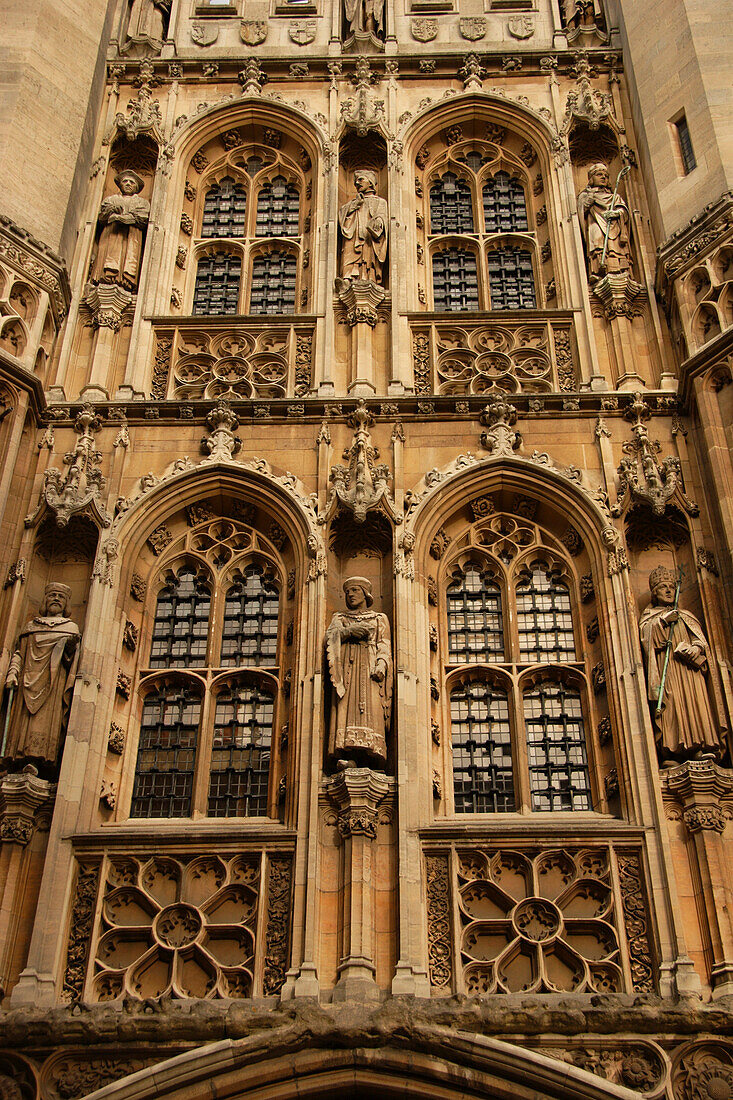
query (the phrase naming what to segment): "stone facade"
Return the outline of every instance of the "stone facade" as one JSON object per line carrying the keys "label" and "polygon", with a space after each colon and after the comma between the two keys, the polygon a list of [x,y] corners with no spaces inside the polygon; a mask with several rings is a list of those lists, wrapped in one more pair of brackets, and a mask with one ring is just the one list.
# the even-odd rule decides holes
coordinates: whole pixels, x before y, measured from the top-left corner
{"label": "stone facade", "polygon": [[721,111],[721,49],[687,0],[668,0],[654,26],[631,1],[426,0],[251,4],[120,0],[79,15],[78,64],[39,126],[26,92],[38,72],[44,96],[73,35],[51,4],[46,25],[13,15],[11,99],[0,132],[28,135],[28,157],[0,155],[7,207],[0,211],[0,681],[3,685],[0,796],[0,1080],[7,1095],[58,1100],[86,1097],[354,1095],[715,1099],[733,1095],[733,777],[731,649],[733,558],[733,217],[730,110]]}

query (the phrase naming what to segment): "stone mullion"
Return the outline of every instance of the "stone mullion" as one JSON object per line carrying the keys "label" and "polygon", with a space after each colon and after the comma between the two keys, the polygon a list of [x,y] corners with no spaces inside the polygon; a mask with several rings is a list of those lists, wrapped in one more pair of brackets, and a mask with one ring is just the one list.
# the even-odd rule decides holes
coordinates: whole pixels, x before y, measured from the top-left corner
{"label": "stone mullion", "polygon": [[299,683],[296,727],[290,736],[290,769],[293,783],[297,785],[297,801],[293,806],[298,829],[293,869],[292,938],[289,969],[283,989],[283,998],[319,995],[318,962],[320,911],[319,886],[321,873],[319,795],[322,766],[322,739],[324,735],[322,653],[321,647],[325,629],[326,583],[324,575],[317,575],[305,585],[303,619],[297,632],[299,643],[298,660],[292,663]]}
{"label": "stone mullion", "polygon": [[426,592],[423,584],[400,573],[395,578],[394,650],[396,654],[394,728],[396,751],[397,805],[397,865],[399,929],[398,960],[391,993],[410,993],[420,996],[430,995],[427,968],[427,930],[425,926],[423,868],[419,830],[432,820],[430,715],[430,659],[426,642],[429,627]]}
{"label": "stone mullion", "polygon": [[[649,890],[655,915],[660,954],[660,991],[662,995],[697,996],[700,989],[700,982],[688,953],[666,818],[659,785],[656,746],[644,686],[646,681],[636,620],[632,609],[636,605],[628,574],[626,570],[610,578],[611,599],[606,599],[609,639],[618,643],[613,646],[615,670],[606,680],[617,685],[622,742],[625,746],[632,810],[639,823],[654,830],[648,841]],[[616,608],[626,608],[626,614],[617,615]]]}
{"label": "stone mullion", "polygon": [[[597,373],[599,358],[590,303],[590,295],[586,273],[586,264],[581,231],[576,207],[577,203],[571,166],[569,162],[552,173],[546,183],[548,194],[548,209],[551,198],[557,218],[559,237],[563,245],[562,254],[555,258],[555,269],[561,268],[564,260],[570,303],[581,303],[581,311],[575,314],[574,329],[579,355],[578,382],[590,382],[592,390],[609,389],[608,380]],[[559,194],[555,196],[554,176],[556,175]]]}
{"label": "stone mullion", "polygon": [[[51,828],[35,920],[26,966],[12,995],[14,1005],[51,1005],[61,991],[57,985],[64,946],[64,928],[57,923],[49,927],[47,913],[67,913],[72,887],[74,859],[70,836],[93,827],[107,752],[107,731],[114,698],[119,644],[111,654],[108,638],[110,624],[115,622],[115,593],[108,585],[96,582],[91,585],[80,655],[80,664],[73,694],[58,783],[59,791]],[[101,683],[109,685],[103,693]]]}

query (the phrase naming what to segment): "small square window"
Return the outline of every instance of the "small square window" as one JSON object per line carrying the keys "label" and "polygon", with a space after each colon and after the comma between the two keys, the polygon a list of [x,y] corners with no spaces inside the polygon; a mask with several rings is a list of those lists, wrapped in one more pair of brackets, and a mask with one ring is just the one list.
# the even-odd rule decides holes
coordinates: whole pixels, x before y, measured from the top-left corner
{"label": "small square window", "polygon": [[672,124],[676,133],[676,137],[684,175],[687,175],[696,168],[697,163],[693,148],[689,129],[685,114],[683,113]]}

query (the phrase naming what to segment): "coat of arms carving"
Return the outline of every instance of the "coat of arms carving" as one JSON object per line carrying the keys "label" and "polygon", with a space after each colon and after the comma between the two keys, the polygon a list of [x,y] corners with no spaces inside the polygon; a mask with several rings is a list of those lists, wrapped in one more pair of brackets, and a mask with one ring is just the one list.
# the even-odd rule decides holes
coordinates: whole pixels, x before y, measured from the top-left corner
{"label": "coat of arms carving", "polygon": [[462,37],[470,41],[476,41],[484,37],[486,32],[486,20],[482,17],[462,17],[459,21],[459,30]]}
{"label": "coat of arms carving", "polygon": [[299,45],[306,45],[310,43],[315,39],[317,24],[315,19],[305,19],[291,22],[289,29],[289,36],[292,41]]}
{"label": "coat of arms carving", "polygon": [[199,22],[194,22],[191,26],[191,37],[193,42],[199,46],[204,47],[208,46],[214,43],[218,37],[219,29],[216,24]]}
{"label": "coat of arms carving", "polygon": [[437,19],[425,17],[418,17],[411,20],[410,29],[414,39],[421,42],[427,42],[436,38],[438,31],[438,23]]}
{"label": "coat of arms carving", "polygon": [[509,17],[507,24],[507,28],[511,36],[517,39],[527,39],[533,36],[535,28],[533,16],[529,15],[517,15]]}
{"label": "coat of arms carving", "polygon": [[268,25],[266,20],[252,20],[242,19],[240,25],[240,36],[242,41],[249,46],[255,46],[265,41],[268,31]]}

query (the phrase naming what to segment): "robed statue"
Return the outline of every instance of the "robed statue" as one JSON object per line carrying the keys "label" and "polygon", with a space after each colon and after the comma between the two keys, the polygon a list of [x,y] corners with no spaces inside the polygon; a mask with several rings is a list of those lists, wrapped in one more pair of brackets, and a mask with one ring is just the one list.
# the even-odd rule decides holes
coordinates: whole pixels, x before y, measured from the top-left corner
{"label": "robed statue", "polygon": [[369,170],[359,170],[354,173],[354,183],[357,195],[341,206],[338,213],[339,224],[342,236],[341,272],[343,279],[352,278],[369,281],[381,286],[383,281],[383,269],[387,253],[389,220],[387,201],[376,194],[377,174]]}
{"label": "robed statue", "polygon": [[17,648],[11,659],[5,683],[6,688],[13,696],[4,755],[16,759],[30,759],[52,765],[56,764],[61,736],[66,724],[77,666],[80,637],[79,627],[67,615],[71,592],[68,586],[53,582],[46,585],[43,603],[37,616],[25,625],[20,635]]}
{"label": "robed statue", "polygon": [[130,13],[123,53],[127,46],[137,42],[149,46],[156,52],[160,52],[165,38],[172,0],[133,0]]}
{"label": "robed statue", "polygon": [[602,8],[599,0],[562,0],[563,21],[566,27],[573,28],[585,27],[602,29],[604,24]]}
{"label": "robed statue", "polygon": [[365,32],[378,39],[384,39],[384,0],[343,0],[344,22],[344,38],[347,39],[359,32]]}
{"label": "robed statue", "polygon": [[588,184],[578,197],[578,215],[588,258],[589,276],[599,278],[608,273],[629,273],[632,266],[629,235],[629,211],[626,203],[618,193],[615,197],[609,183],[609,169],[603,162],[597,162],[588,168]]}
{"label": "robed statue", "polygon": [[120,194],[105,197],[101,204],[99,220],[103,225],[92,270],[91,280],[95,283],[116,283],[131,291],[137,290],[143,247],[143,234],[149,220],[150,206],[147,200],[140,196],[145,181],[135,172],[125,168],[114,178]]}
{"label": "robed statue", "polygon": [[328,749],[330,760],[346,758],[362,766],[385,767],[387,756],[387,737],[391,719],[393,672],[390,629],[386,615],[371,610],[373,602],[371,581],[362,577],[350,577],[343,585],[347,610],[333,615],[326,634],[326,653],[333,691]]}
{"label": "robed statue", "polygon": [[[671,570],[661,566],[650,573],[649,582],[652,600],[640,617],[640,636],[646,660],[648,694],[655,722],[657,746],[661,760],[689,758],[703,753],[722,754],[718,726],[711,708],[707,682],[709,647],[700,623],[693,613],[675,607],[676,577]],[[669,653],[665,670],[665,656],[669,647]]]}

